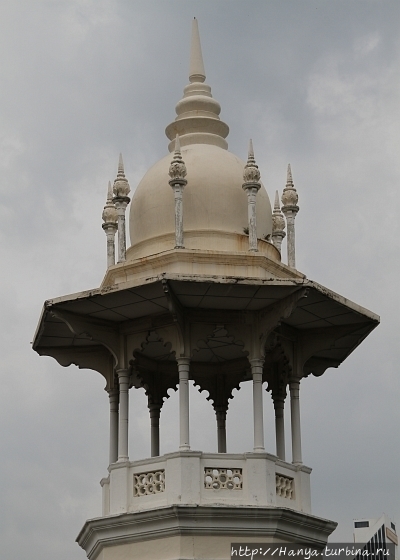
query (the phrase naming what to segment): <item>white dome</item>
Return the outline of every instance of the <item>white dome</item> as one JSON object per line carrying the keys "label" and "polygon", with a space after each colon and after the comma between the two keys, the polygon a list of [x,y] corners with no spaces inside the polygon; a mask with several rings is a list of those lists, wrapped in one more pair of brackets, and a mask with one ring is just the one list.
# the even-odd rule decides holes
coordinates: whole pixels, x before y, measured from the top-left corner
{"label": "white dome", "polygon": [[[183,194],[183,223],[185,248],[220,251],[248,251],[248,238],[244,231],[248,226],[248,213],[247,196],[242,187],[245,162],[225,149],[209,144],[192,144],[182,148],[182,156],[187,168],[187,182]],[[139,184],[132,199],[129,224],[130,230],[131,247],[128,251],[128,258],[133,259],[173,249],[175,245],[175,213],[174,192],[170,185],[168,172],[172,157],[170,153],[150,169]],[[257,195],[257,238],[262,239],[272,231],[272,214],[270,201],[263,185]]]}
{"label": "white dome", "polygon": [[[176,134],[178,135],[187,172],[187,183],[183,192],[183,232],[185,249],[208,251],[245,252],[249,251],[248,226],[248,197],[242,188],[245,162],[228,151],[226,139],[230,129],[220,118],[220,105],[212,96],[210,87],[205,82],[205,76],[197,25],[197,20],[193,20],[192,46],[189,83],[184,89],[183,97],[176,106],[176,119],[166,127],[166,134],[170,141],[169,150],[174,150]],[[173,156],[169,154],[154,165],[146,174],[135,191],[130,208],[130,233],[131,245],[126,257],[131,260],[172,250],[175,246],[175,203],[174,192],[169,183],[169,169]],[[279,259],[279,252],[264,239],[272,230],[272,214],[270,202],[265,189],[262,185],[256,197],[257,238],[263,240],[258,242],[258,251],[274,259]]]}

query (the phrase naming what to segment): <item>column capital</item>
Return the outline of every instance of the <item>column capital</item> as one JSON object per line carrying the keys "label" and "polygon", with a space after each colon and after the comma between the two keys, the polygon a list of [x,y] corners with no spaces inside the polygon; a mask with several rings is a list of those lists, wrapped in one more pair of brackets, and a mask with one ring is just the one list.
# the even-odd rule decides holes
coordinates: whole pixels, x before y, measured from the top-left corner
{"label": "column capital", "polygon": [[102,227],[105,232],[110,235],[115,236],[115,234],[118,228],[117,223],[109,222],[107,222],[102,224]]}
{"label": "column capital", "polygon": [[151,403],[153,404],[149,404],[148,407],[150,413],[150,417],[157,416],[159,417],[162,406],[162,404],[158,403]]}
{"label": "column capital", "polygon": [[114,388],[109,391],[108,391],[110,407],[114,410],[118,410],[119,396],[119,389],[118,387],[114,387]]}
{"label": "column capital", "polygon": [[[264,363],[264,359],[258,358],[250,358],[249,361],[252,370],[252,374],[253,373],[262,373],[262,371]],[[261,371],[253,371],[254,369],[260,370],[261,368]]]}
{"label": "column capital", "polygon": [[293,377],[289,378],[289,385],[290,389],[294,389],[299,388],[301,379],[297,377]]}
{"label": "column capital", "polygon": [[275,409],[278,408],[284,408],[285,398],[285,396],[281,394],[273,394],[272,397]]}
{"label": "column capital", "polygon": [[186,357],[177,357],[176,360],[178,365],[185,365],[189,366],[190,364],[190,358]]}
{"label": "column capital", "polygon": [[130,201],[130,198],[126,196],[115,196],[112,200],[116,208],[118,213],[121,214],[125,212],[126,208]]}

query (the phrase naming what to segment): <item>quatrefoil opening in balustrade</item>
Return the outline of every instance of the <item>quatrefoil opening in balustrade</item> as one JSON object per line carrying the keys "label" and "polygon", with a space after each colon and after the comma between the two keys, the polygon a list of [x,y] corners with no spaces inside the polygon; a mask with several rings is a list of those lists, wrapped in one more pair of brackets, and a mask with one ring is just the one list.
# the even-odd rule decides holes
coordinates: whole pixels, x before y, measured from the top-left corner
{"label": "quatrefoil opening in balustrade", "polygon": [[242,469],[207,468],[204,468],[204,484],[205,488],[217,490],[221,489],[236,490],[242,489],[243,485]]}
{"label": "quatrefoil opening in balustrade", "polygon": [[165,491],[165,470],[156,471],[144,473],[134,474],[134,487],[133,492],[135,497],[157,494]]}

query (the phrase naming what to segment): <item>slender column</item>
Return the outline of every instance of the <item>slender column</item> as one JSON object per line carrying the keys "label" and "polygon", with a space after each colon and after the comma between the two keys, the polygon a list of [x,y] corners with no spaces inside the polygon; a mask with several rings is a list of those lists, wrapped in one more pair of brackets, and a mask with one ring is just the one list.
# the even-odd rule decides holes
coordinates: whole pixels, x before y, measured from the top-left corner
{"label": "slender column", "polygon": [[247,163],[245,167],[243,176],[244,180],[242,187],[246,192],[248,201],[248,217],[249,251],[256,252],[258,251],[257,236],[256,213],[256,196],[258,191],[261,187],[260,181],[260,173],[258,167],[255,162],[252,142],[250,139],[250,143]]}
{"label": "slender column", "polygon": [[180,425],[180,450],[190,450],[189,427],[189,370],[190,358],[177,358],[179,377],[179,403]]}
{"label": "slender column", "polygon": [[159,404],[149,404],[149,408],[151,425],[151,457],[160,456],[160,448],[159,427],[159,423],[161,407]]}
{"label": "slender column", "polygon": [[129,461],[128,446],[128,438],[129,416],[129,372],[125,368],[117,371],[119,383],[120,404],[119,417],[118,449],[118,462]]}
{"label": "slender column", "polygon": [[169,183],[174,192],[175,202],[175,248],[184,248],[183,223],[183,190],[188,181],[185,178],[187,174],[186,166],[182,158],[180,149],[179,136],[176,135],[174,156],[169,169],[170,180]]}
{"label": "slender column", "polygon": [[103,228],[106,234],[107,240],[107,268],[115,264],[115,235],[117,230],[117,226],[114,222],[114,224],[103,224]]}
{"label": "slender column", "polygon": [[293,212],[286,210],[285,213],[287,224],[287,252],[288,266],[295,268],[295,215]]}
{"label": "slender column", "polygon": [[285,442],[284,419],[284,396],[275,396],[273,398],[275,413],[275,423],[276,445],[276,454],[281,460],[285,461]]}
{"label": "slender column", "polygon": [[225,407],[217,407],[215,413],[216,411],[217,429],[217,433],[218,453],[227,453],[226,436],[226,412],[227,412]]}
{"label": "slender column", "polygon": [[115,264],[115,234],[117,230],[117,212],[114,204],[112,200],[112,194],[111,181],[108,184],[108,191],[106,204],[103,211],[102,218],[104,222],[102,226],[106,234],[107,238],[107,268]]}
{"label": "slender column", "polygon": [[247,188],[248,206],[248,212],[249,234],[249,250],[254,252],[258,251],[257,240],[256,212],[256,199],[257,189],[253,188]]}
{"label": "slender column", "polygon": [[257,359],[251,359],[250,361],[253,380],[253,405],[254,427],[254,452],[265,452],[264,441],[263,411],[262,373],[263,371],[263,360]]}
{"label": "slender column", "polygon": [[117,462],[118,458],[118,440],[119,406],[119,392],[118,387],[116,387],[109,391],[110,418],[110,434],[109,457],[109,463],[111,464]]}
{"label": "slender column", "polygon": [[184,248],[183,233],[183,206],[182,202],[183,196],[183,188],[181,185],[177,185],[174,187],[175,209],[175,248]]}
{"label": "slender column", "polygon": [[295,218],[299,210],[297,205],[298,199],[298,195],[294,186],[290,163],[287,170],[287,182],[281,198],[283,204],[282,211],[286,217],[287,227],[287,244],[288,266],[295,268]]}
{"label": "slender column", "polygon": [[127,205],[130,199],[127,197],[114,197],[114,203],[117,210],[118,220],[118,262],[124,262],[126,259],[126,232],[125,213]]}
{"label": "slender column", "polygon": [[300,418],[300,408],[299,395],[300,381],[297,379],[290,379],[290,393],[291,415],[292,448],[292,464],[302,465],[301,437]]}

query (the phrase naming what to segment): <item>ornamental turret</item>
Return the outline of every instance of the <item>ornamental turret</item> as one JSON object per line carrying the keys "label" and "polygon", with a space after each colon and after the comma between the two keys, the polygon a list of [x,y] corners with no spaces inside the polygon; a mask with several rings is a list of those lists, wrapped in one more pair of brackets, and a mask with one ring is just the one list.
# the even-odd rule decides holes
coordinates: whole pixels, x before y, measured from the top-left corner
{"label": "ornamental turret", "polygon": [[183,190],[187,182],[186,178],[187,172],[186,167],[181,154],[178,134],[177,133],[175,143],[175,149],[174,156],[169,169],[169,174],[170,178],[169,183],[174,192],[175,202],[175,248],[184,248],[183,231],[183,206],[182,202]]}
{"label": "ornamental turret", "polygon": [[296,268],[295,259],[295,218],[299,210],[297,205],[298,199],[298,194],[294,186],[290,164],[288,164],[287,173],[287,181],[281,199],[283,205],[282,210],[286,218],[287,226],[287,250],[288,266],[292,268]]}
{"label": "ornamental turret", "polygon": [[244,182],[242,188],[246,192],[248,200],[248,219],[249,241],[249,251],[258,252],[256,215],[256,196],[261,187],[260,178],[260,172],[255,161],[252,140],[250,140],[249,146],[248,159],[243,174]]}
{"label": "ornamental turret", "polygon": [[111,182],[109,180],[108,187],[107,200],[102,215],[103,223],[102,227],[106,234],[107,238],[107,267],[113,266],[115,263],[115,234],[118,228],[117,224],[118,216],[117,211],[112,199],[113,197]]}
{"label": "ornamental turret", "polygon": [[285,230],[285,219],[282,213],[280,206],[279,199],[279,195],[278,191],[276,191],[274,207],[272,218],[272,231],[271,238],[273,243],[277,249],[281,252],[281,246],[282,242],[286,235]]}
{"label": "ornamental turret", "polygon": [[119,159],[118,170],[116,180],[115,178],[113,188],[114,196],[113,201],[117,210],[118,218],[118,262],[122,262],[126,260],[126,238],[125,215],[126,208],[130,201],[128,195],[130,192],[130,187],[128,181],[125,176],[122,154],[120,154]]}

